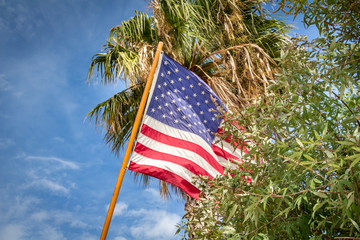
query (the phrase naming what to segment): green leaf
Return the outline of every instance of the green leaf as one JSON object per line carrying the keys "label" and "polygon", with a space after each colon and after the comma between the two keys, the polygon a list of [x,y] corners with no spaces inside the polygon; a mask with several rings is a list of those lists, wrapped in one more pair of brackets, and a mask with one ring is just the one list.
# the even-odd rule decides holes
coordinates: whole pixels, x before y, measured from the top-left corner
{"label": "green leaf", "polygon": [[350,166],[350,168],[352,168],[357,164],[359,163],[360,159],[360,154],[355,154],[359,156],[353,161],[352,162]]}
{"label": "green leaf", "polygon": [[351,218],[349,218],[352,223],[359,232],[360,230],[359,225]]}
{"label": "green leaf", "polygon": [[360,152],[360,147],[357,147],[353,146],[352,149],[357,150],[355,151]]}
{"label": "green leaf", "polygon": [[329,50],[332,51],[334,50],[337,44],[336,37],[336,35],[333,39],[331,44]]}
{"label": "green leaf", "polygon": [[230,222],[229,221],[234,215],[237,209],[238,205],[236,204],[235,204],[230,213],[228,217],[225,222],[228,223],[226,222]]}
{"label": "green leaf", "polygon": [[295,139],[297,143],[300,147],[304,148],[304,146],[302,142],[301,143],[300,139],[296,138]]}
{"label": "green leaf", "polygon": [[309,160],[313,161],[314,163],[315,161],[316,160],[307,154],[303,154],[303,156]]}
{"label": "green leaf", "polygon": [[313,194],[318,196],[322,198],[327,198],[329,197],[325,194],[321,192],[313,191],[312,192]]}
{"label": "green leaf", "polygon": [[348,197],[347,209],[349,209],[351,205],[354,201],[354,194],[352,193],[350,197],[349,199]]}

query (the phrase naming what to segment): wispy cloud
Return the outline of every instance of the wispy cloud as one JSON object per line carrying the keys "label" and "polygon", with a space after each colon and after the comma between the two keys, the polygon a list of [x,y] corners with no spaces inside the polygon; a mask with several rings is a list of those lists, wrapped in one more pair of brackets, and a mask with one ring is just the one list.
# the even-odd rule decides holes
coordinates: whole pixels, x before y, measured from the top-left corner
{"label": "wispy cloud", "polygon": [[0,91],[8,91],[12,89],[12,87],[9,83],[5,78],[5,74],[0,74]]}
{"label": "wispy cloud", "polygon": [[67,194],[69,193],[69,189],[62,185],[53,181],[46,179],[37,179],[28,185],[28,187],[39,187],[45,189],[47,189],[53,192],[63,194]]}
{"label": "wispy cloud", "polygon": [[130,228],[131,235],[136,239],[154,239],[163,240],[174,239],[174,234],[176,231],[176,225],[180,222],[181,218],[179,215],[163,210],[151,209],[149,210],[141,209],[139,210],[130,211],[129,214],[138,217],[140,216],[141,218],[138,222],[131,227]]}
{"label": "wispy cloud", "polygon": [[[115,216],[119,216],[125,213],[125,212],[128,208],[128,204],[127,204],[123,202],[120,202],[116,203],[113,215],[115,218]],[[108,210],[109,206],[108,204],[106,207],[106,211]]]}
{"label": "wispy cloud", "polygon": [[[180,223],[181,217],[174,213],[165,210],[155,209],[146,209],[142,208],[133,210],[129,209],[127,204],[120,201],[117,205],[117,209],[115,209],[115,215],[121,214],[123,218],[129,219],[129,222],[132,222],[131,226],[128,226],[129,231],[128,234],[130,234],[132,239],[150,240],[155,239],[161,240],[176,239],[174,235],[176,231],[176,224]],[[119,234],[116,239],[127,239]]]}
{"label": "wispy cloud", "polygon": [[75,169],[73,170],[79,169],[79,165],[77,163],[65,160],[58,157],[48,156],[28,156],[27,155],[26,160],[37,160],[47,162],[54,162],[58,163],[64,168]]}
{"label": "wispy cloud", "polygon": [[4,225],[1,229],[0,227],[0,239],[6,239],[17,240],[24,239],[25,233],[25,226],[24,226],[20,224],[9,224],[5,226]]}
{"label": "wispy cloud", "polygon": [[0,138],[0,149],[4,149],[9,147],[10,146],[14,144],[14,141],[11,139],[6,139]]}

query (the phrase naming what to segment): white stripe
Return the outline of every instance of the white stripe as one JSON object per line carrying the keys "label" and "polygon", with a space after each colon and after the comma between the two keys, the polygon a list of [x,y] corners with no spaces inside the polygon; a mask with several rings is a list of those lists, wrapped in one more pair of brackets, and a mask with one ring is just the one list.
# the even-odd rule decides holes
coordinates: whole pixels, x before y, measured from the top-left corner
{"label": "white stripe", "polygon": [[191,142],[200,146],[206,151],[215,159],[218,161],[218,157],[213,151],[211,147],[204,139],[193,133],[179,129],[172,127],[162,123],[159,121],[147,115],[145,115],[143,120],[143,124],[145,124],[154,129],[169,136],[184,140]]}
{"label": "white stripe", "polygon": [[193,174],[192,172],[181,166],[177,164],[161,160],[151,159],[143,156],[135,152],[133,153],[132,162],[133,162],[139,165],[144,165],[157,167],[166,170],[183,178],[190,183],[196,187],[196,184],[194,184],[194,178],[197,178],[197,175]]}
{"label": "white stripe", "polygon": [[212,176],[214,177],[220,174],[217,170],[212,167],[205,159],[198,154],[192,151],[181,148],[168,145],[157,141],[153,139],[142,134],[139,134],[138,141],[140,143],[153,150],[164,153],[169,154],[180,157],[185,158],[193,162],[202,168]]}

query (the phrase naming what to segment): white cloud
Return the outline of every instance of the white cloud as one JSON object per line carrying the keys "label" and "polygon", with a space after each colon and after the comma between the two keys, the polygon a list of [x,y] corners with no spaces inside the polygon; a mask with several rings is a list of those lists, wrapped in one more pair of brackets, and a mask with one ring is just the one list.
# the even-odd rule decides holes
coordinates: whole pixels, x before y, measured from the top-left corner
{"label": "white cloud", "polygon": [[42,179],[34,180],[33,182],[28,185],[29,186],[34,186],[44,188],[50,190],[54,192],[60,193],[67,194],[69,193],[69,189],[60,184],[44,178]]}
{"label": "white cloud", "polygon": [[136,239],[154,239],[163,240],[174,239],[175,237],[174,235],[176,231],[176,225],[180,222],[181,218],[179,215],[169,212],[162,210],[157,210],[153,209],[151,210],[141,209],[139,210],[129,211],[129,215],[136,217],[141,217],[141,219],[135,223],[131,228],[130,226],[130,232],[132,236]]}
{"label": "white cloud", "polygon": [[44,221],[49,218],[49,215],[47,211],[41,210],[40,211],[33,213],[30,217],[30,219],[32,219],[36,221],[40,222]]}
{"label": "white cloud", "polygon": [[18,240],[23,239],[24,239],[25,233],[25,228],[23,225],[17,224],[9,224],[0,229],[0,239]]}
{"label": "white cloud", "polygon": [[119,237],[115,237],[114,240],[127,240],[127,239],[121,236],[117,236]]}
{"label": "white cloud", "polygon": [[5,149],[14,144],[14,141],[11,139],[0,139],[0,149]]}
{"label": "white cloud", "polygon": [[5,74],[0,74],[0,91],[8,91],[12,89],[12,87],[9,83],[5,78]]}
{"label": "white cloud", "polygon": [[[126,203],[122,202],[118,202],[115,206],[115,207],[114,211],[113,216],[119,216],[123,214],[128,209],[128,205]],[[108,210],[109,206],[108,204],[106,209]]]}
{"label": "white cloud", "polygon": [[65,239],[64,235],[60,231],[53,227],[45,224],[40,228],[38,235],[38,236],[30,238],[31,239],[39,239],[56,240],[61,240]]}
{"label": "white cloud", "polygon": [[146,187],[145,192],[151,193],[150,194],[153,198],[153,199],[157,201],[161,201],[162,200],[159,190],[158,190],[154,188],[147,188]]}
{"label": "white cloud", "polygon": [[59,163],[59,167],[60,165],[62,168],[75,169],[73,170],[79,169],[79,165],[77,163],[65,160],[57,157],[49,156],[27,156],[26,159],[29,160],[33,160],[48,161],[55,162]]}

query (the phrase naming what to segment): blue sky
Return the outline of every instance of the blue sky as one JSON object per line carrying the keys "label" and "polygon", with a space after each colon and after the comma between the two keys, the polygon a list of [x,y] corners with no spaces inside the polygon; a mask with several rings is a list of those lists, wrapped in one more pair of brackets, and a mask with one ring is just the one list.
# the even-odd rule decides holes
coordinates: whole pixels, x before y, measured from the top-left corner
{"label": "blue sky", "polygon": [[[122,159],[116,158],[104,144],[101,131],[95,131],[93,126],[84,118],[91,108],[121,90],[121,86],[104,86],[86,83],[86,77],[91,58],[96,53],[100,51],[107,38],[110,29],[133,16],[136,10],[146,10],[146,4],[144,0],[129,1],[117,0],[96,1],[92,0],[61,1],[49,0],[0,0],[0,197],[0,239],[18,240],[23,239],[51,240],[62,239],[98,239],[102,228]],[[175,225],[182,220],[184,202],[175,199],[164,202],[159,196],[157,183],[145,190],[141,185],[134,183],[133,178],[128,172],[125,177],[107,239],[123,240],[138,239],[174,239]]]}
{"label": "blue sky", "polygon": [[[145,0],[129,1],[99,1],[79,0],[75,1],[11,0],[0,0],[0,179],[0,239],[16,240],[21,239],[98,239],[101,231],[120,167],[121,159],[115,157],[104,144],[101,131],[97,131],[84,118],[91,108],[120,90],[121,86],[104,87],[100,85],[86,83],[86,76],[91,58],[96,53],[100,51],[107,38],[110,29],[133,16],[136,10],[146,10]],[[110,227],[108,239],[174,239],[175,225],[180,221],[183,214],[183,202],[176,200],[164,201],[159,197],[157,184],[146,190],[140,185],[135,183],[128,173],[125,177],[118,201],[117,208]]]}

